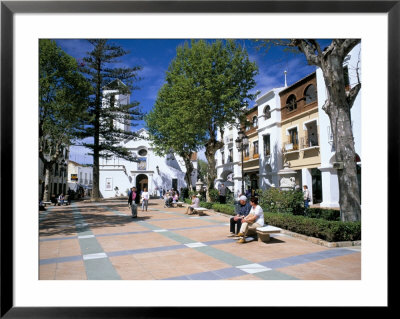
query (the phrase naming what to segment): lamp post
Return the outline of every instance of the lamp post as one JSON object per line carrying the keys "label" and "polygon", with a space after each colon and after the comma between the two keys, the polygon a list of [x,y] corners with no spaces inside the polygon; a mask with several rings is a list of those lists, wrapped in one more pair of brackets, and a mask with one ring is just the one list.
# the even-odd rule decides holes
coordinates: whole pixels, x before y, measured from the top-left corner
{"label": "lamp post", "polygon": [[244,176],[243,157],[243,153],[245,149],[248,145],[249,143],[248,138],[241,129],[238,133],[238,136],[235,141],[236,146],[239,152],[241,152],[241,165],[242,185],[242,194],[244,194]]}

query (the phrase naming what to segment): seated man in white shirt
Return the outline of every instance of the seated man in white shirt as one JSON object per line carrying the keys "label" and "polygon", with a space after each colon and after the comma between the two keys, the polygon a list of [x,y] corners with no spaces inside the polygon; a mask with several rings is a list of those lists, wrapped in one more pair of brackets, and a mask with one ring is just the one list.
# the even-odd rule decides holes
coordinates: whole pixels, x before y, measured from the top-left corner
{"label": "seated man in white shirt", "polygon": [[251,197],[250,202],[251,207],[252,207],[249,213],[246,217],[243,218],[241,227],[238,236],[241,237],[238,241],[238,243],[244,243],[246,242],[245,237],[246,237],[248,233],[255,233],[256,235],[256,229],[259,227],[263,227],[264,225],[264,218],[263,209],[258,204],[258,198],[254,197]]}

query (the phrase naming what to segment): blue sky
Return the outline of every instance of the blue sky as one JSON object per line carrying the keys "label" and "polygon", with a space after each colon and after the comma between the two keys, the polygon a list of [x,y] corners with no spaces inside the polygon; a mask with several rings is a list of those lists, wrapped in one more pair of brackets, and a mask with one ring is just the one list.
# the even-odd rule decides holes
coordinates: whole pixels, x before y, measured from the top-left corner
{"label": "blue sky", "polygon": [[[131,100],[139,101],[141,109],[145,113],[149,112],[152,108],[156,99],[158,91],[164,82],[165,74],[171,61],[173,60],[176,54],[176,48],[190,39],[110,39],[110,41],[122,47],[130,53],[125,56],[120,58],[117,65],[121,65],[130,67],[137,66],[142,66],[142,70],[138,74],[142,80],[137,83],[140,89],[132,92]],[[246,39],[238,39],[241,45],[245,47],[251,60],[256,62],[259,69],[259,73],[256,78],[256,85],[254,92],[258,90],[263,94],[274,88],[284,86],[284,71],[287,70],[287,83],[289,86],[305,76],[315,71],[315,66],[308,66],[304,56],[305,55],[286,52],[280,47],[273,47],[266,53],[263,51],[258,51],[254,42]],[[87,41],[83,39],[59,39],[55,42],[68,54],[77,59],[82,59],[92,48],[91,44]],[[89,151],[81,147],[71,147],[70,159],[83,164],[88,163],[92,163],[92,158],[86,154]],[[137,122],[137,126],[133,127],[134,130],[144,127],[144,122]],[[327,44],[331,41],[325,40],[321,40],[322,44]],[[200,154],[200,158],[204,159],[204,155]]]}

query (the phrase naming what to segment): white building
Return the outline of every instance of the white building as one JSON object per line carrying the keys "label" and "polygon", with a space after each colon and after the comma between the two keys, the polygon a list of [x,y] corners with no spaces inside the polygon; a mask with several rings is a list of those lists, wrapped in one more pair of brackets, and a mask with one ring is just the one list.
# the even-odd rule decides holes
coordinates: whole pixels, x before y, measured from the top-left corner
{"label": "white building", "polygon": [[[339,207],[339,189],[337,173],[332,164],[335,162],[335,152],[332,141],[332,134],[330,128],[330,121],[328,116],[322,108],[327,96],[322,70],[319,67],[316,72],[318,91],[320,132],[321,146],[320,150],[321,162],[321,166],[317,168],[321,171],[322,183],[322,198],[321,207]],[[360,188],[361,186],[361,92],[360,90],[351,110],[352,126],[355,145],[356,157],[359,181]],[[345,60],[344,67],[348,70],[349,88],[354,87],[358,82],[357,70],[361,78],[361,64],[360,57],[361,45],[359,44],[353,49]]]}
{"label": "white building", "polygon": [[[140,129],[137,133],[140,138],[136,139],[130,139],[122,141],[120,145],[130,150],[134,156],[137,156],[138,162],[131,162],[121,158],[113,157],[108,159],[100,158],[99,184],[100,194],[104,198],[127,195],[127,190],[134,186],[140,191],[146,188],[152,196],[159,196],[161,189],[167,190],[172,188],[179,191],[183,188],[187,187],[185,180],[186,167],[182,158],[174,154],[170,154],[165,157],[160,157],[153,152],[153,147],[148,139],[149,133],[144,129]],[[130,94],[119,95],[117,89],[113,89],[114,86],[125,85],[121,81],[117,80],[108,85],[108,90],[104,90],[103,107],[107,107],[111,103],[116,103],[116,106],[121,105],[128,104],[130,99]],[[192,161],[194,169],[192,176],[192,185],[194,186],[197,180],[197,154],[193,154]],[[130,124],[114,121],[114,125],[121,130],[130,131]]]}
{"label": "white building", "polygon": [[[217,178],[215,182],[215,188],[219,188],[221,184],[224,184],[228,189],[236,194],[241,188],[241,183],[242,179],[240,162],[241,158],[238,150],[235,144],[235,140],[238,136],[238,130],[235,125],[229,124],[224,127],[224,135],[223,137],[224,147],[217,151],[215,155],[216,160]],[[218,130],[217,136],[217,140],[221,140],[221,135]]]}
{"label": "white building", "polygon": [[[159,196],[161,188],[167,190],[172,188],[179,191],[182,188],[188,187],[185,181],[185,174],[186,170],[183,159],[177,155],[171,154],[166,157],[160,157],[153,152],[153,147],[148,139],[148,133],[144,128],[136,132],[142,137],[141,139],[124,141],[122,145],[138,156],[139,162],[131,162],[124,159],[115,157],[111,159],[100,159],[100,176],[99,180],[101,196],[105,198],[127,195],[127,190],[134,186],[140,191],[146,188],[152,196]],[[192,184],[195,185],[197,177],[197,154],[193,155],[192,162],[195,169],[192,175]]]}
{"label": "white building", "polygon": [[256,103],[258,106],[258,130],[257,130],[259,139],[260,159],[259,173],[260,179],[259,184],[261,189],[267,189],[274,186],[278,188],[279,184],[278,172],[282,167],[282,159],[281,124],[281,109],[279,92],[283,90],[285,87],[273,89],[256,99]]}
{"label": "white building", "polygon": [[93,168],[87,165],[82,165],[70,160],[69,159],[68,166],[68,189],[78,192],[82,189],[85,193],[88,197],[92,188]]}

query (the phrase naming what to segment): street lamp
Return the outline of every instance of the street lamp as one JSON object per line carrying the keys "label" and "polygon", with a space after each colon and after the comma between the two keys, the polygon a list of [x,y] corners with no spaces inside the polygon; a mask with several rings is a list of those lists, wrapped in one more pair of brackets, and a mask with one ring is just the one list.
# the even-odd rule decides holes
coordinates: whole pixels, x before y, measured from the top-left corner
{"label": "street lamp", "polygon": [[236,146],[239,152],[241,152],[241,164],[242,184],[242,194],[244,194],[244,176],[243,157],[243,153],[245,149],[249,144],[249,142],[248,138],[241,129],[238,133],[238,136],[236,140],[235,141]]}

